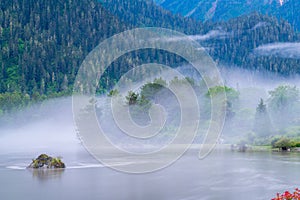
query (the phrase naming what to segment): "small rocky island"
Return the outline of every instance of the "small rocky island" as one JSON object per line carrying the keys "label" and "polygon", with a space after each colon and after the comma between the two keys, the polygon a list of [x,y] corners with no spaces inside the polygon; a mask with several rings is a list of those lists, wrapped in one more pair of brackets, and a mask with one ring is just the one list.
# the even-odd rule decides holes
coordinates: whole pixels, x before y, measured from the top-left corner
{"label": "small rocky island", "polygon": [[65,164],[61,161],[61,158],[54,158],[49,156],[45,154],[42,154],[37,157],[37,158],[32,160],[32,162],[27,168],[37,169],[41,168],[56,169],[60,169],[65,168]]}

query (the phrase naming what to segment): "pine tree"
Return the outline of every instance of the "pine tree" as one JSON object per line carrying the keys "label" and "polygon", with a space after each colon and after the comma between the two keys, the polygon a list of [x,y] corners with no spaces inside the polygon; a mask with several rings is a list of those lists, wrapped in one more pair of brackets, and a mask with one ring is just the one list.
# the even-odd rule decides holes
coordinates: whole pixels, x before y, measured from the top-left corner
{"label": "pine tree", "polygon": [[255,120],[253,130],[258,136],[265,137],[270,136],[272,132],[272,127],[270,118],[268,113],[266,104],[265,104],[263,99],[260,99],[260,102],[257,107],[256,110]]}

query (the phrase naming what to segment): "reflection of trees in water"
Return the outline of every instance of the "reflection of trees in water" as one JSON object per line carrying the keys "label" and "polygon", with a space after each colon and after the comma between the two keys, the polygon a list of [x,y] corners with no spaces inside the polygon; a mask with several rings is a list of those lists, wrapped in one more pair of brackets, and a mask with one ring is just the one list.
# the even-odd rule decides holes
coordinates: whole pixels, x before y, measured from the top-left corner
{"label": "reflection of trees in water", "polygon": [[64,171],[64,169],[31,169],[32,173],[34,178],[38,178],[39,180],[44,181],[52,179],[57,179],[61,178],[62,175]]}

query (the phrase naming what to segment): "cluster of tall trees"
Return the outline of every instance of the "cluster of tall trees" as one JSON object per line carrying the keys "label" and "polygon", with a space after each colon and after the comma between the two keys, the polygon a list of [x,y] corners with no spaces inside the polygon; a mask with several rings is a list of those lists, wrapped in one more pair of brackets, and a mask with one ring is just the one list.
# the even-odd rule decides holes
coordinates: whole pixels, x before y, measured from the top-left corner
{"label": "cluster of tall trees", "polygon": [[[297,143],[299,139],[300,133],[297,127],[299,127],[299,118],[298,114],[300,110],[300,94],[299,89],[295,86],[285,85],[281,85],[273,90],[269,91],[269,97],[267,100],[267,104],[261,99],[256,109],[254,125],[253,131],[255,132],[256,136],[262,138],[267,139],[271,139],[271,143],[273,147],[279,147],[284,146],[288,143],[293,146],[292,141]],[[293,139],[286,138],[281,135],[289,136]],[[297,130],[289,130],[292,128]]]}
{"label": "cluster of tall trees", "polygon": [[[202,123],[211,120],[210,106],[211,98],[218,98],[218,94],[226,93],[226,117],[224,129],[225,137],[235,132],[234,129],[243,130],[243,133],[239,132],[237,136],[240,137],[247,133],[254,132],[251,136],[251,142],[254,142],[255,138],[267,139],[273,136],[284,134],[290,127],[299,126],[299,119],[298,114],[300,110],[300,92],[297,87],[288,85],[281,85],[268,92],[270,93],[266,101],[260,99],[256,108],[250,115],[253,115],[248,127],[240,129],[240,121],[245,121],[250,119],[247,117],[242,117],[239,113],[249,106],[240,102],[240,91],[231,87],[225,86],[217,86],[210,88],[201,87],[201,82],[198,82],[191,78],[187,78],[183,80],[176,77],[168,82],[160,78],[148,83],[144,85],[137,91],[129,91],[127,95],[123,97],[125,102],[132,108],[132,113],[139,121],[143,116],[149,121],[148,115],[149,109],[153,103],[162,105],[168,113],[172,125],[177,124],[178,125],[180,113],[180,106],[176,101],[176,96],[172,96],[172,92],[167,87],[172,84],[191,84],[194,90],[198,90],[197,97],[199,98],[199,102],[201,113],[201,117]],[[109,94],[109,96],[120,95],[119,90],[112,90]],[[138,114],[140,111],[142,115]]]}
{"label": "cluster of tall trees", "polygon": [[[218,86],[208,89],[207,95],[215,95],[221,92],[225,91],[227,98],[227,107],[226,112],[227,112],[224,130],[225,136],[229,140],[247,135],[248,142],[253,143],[257,142],[257,144],[267,144],[275,138],[278,140],[284,135],[292,139],[291,140],[300,142],[300,120],[299,116],[300,108],[300,91],[296,86],[286,85],[280,85],[269,91],[266,100],[260,99],[255,110],[249,109],[249,102],[241,102],[240,98],[242,97],[247,90],[240,91],[236,89],[225,86],[225,87]],[[207,103],[204,107],[210,107]],[[257,96],[253,96],[250,98],[257,98]],[[249,111],[244,115],[245,110]]]}

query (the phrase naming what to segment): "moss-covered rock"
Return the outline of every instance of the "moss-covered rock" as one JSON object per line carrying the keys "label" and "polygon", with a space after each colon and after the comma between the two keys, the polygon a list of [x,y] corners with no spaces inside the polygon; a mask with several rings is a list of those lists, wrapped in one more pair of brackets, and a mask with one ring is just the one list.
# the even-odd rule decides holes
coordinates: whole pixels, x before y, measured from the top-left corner
{"label": "moss-covered rock", "polygon": [[32,160],[32,163],[27,167],[30,168],[36,169],[41,168],[65,168],[65,164],[61,161],[61,158],[53,158],[45,154],[41,154],[41,155],[37,157],[38,158]]}
{"label": "moss-covered rock", "polygon": [[60,158],[53,158],[50,163],[47,167],[50,168],[65,168],[65,164],[62,162]]}

